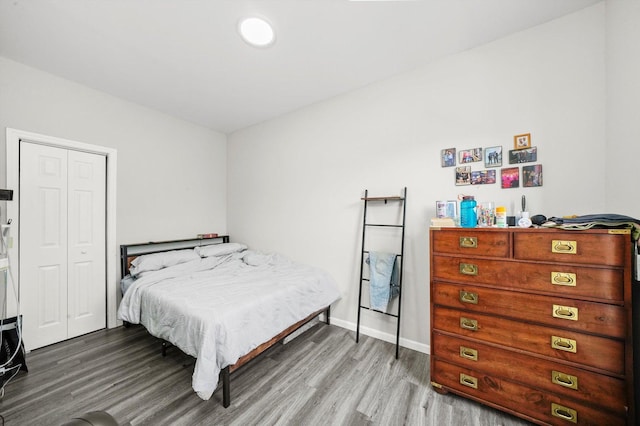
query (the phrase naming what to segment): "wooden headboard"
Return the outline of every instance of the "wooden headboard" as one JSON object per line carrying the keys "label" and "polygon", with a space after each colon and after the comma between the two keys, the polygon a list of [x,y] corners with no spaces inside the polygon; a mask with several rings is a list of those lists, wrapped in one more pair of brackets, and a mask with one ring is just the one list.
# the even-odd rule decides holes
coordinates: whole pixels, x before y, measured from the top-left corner
{"label": "wooden headboard", "polygon": [[224,235],[213,238],[201,238],[151,242],[122,245],[120,247],[121,273],[121,279],[129,274],[129,269],[132,261],[137,257],[141,255],[155,253],[172,250],[186,249],[208,245],[225,243],[229,243],[229,236]]}

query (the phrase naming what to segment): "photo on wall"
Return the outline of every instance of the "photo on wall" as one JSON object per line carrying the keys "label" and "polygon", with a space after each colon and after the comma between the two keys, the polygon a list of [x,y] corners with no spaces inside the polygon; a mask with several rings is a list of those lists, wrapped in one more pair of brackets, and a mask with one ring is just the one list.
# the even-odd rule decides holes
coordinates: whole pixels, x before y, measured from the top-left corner
{"label": "photo on wall", "polygon": [[529,166],[523,166],[522,176],[523,178],[523,187],[535,187],[542,186],[543,180],[542,165],[531,165]]}
{"label": "photo on wall", "polygon": [[484,149],[484,159],[485,167],[489,168],[490,167],[498,167],[502,166],[502,146],[497,146]]}
{"label": "photo on wall", "polygon": [[514,149],[522,149],[531,147],[531,136],[530,132],[525,134],[514,135]]}
{"label": "photo on wall", "polygon": [[471,185],[471,166],[459,166],[461,167],[456,167],[455,172],[455,183],[457,186],[462,185]]}
{"label": "photo on wall", "polygon": [[509,150],[509,164],[515,164],[522,163],[533,162],[537,161],[537,150],[536,146],[531,148],[516,150]]}
{"label": "photo on wall", "polygon": [[512,168],[505,168],[501,169],[501,187],[505,189],[512,188],[519,188],[519,167],[514,167]]}
{"label": "photo on wall", "polygon": [[496,170],[484,170],[480,171],[471,171],[471,185],[486,184],[492,184],[496,183]]}
{"label": "photo on wall", "polygon": [[473,148],[475,149],[461,150],[459,153],[459,164],[462,164],[482,161],[483,157],[482,156],[482,148]]}
{"label": "photo on wall", "polygon": [[441,150],[441,166],[444,167],[451,167],[456,165],[456,148],[447,148],[449,149],[445,149]]}

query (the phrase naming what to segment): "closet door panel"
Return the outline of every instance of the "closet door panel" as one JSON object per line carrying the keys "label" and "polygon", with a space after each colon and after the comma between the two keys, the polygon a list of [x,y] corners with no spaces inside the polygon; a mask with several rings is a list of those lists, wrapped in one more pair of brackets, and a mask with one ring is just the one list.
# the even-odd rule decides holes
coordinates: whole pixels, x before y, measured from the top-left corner
{"label": "closet door panel", "polygon": [[67,333],[67,288],[66,284],[67,268],[67,152],[63,149],[28,143],[21,143],[20,213],[20,284],[21,310],[23,321],[25,346],[27,350],[33,349],[66,339]]}
{"label": "closet door panel", "polygon": [[68,215],[68,257],[69,271],[68,282],[69,338],[106,327],[105,236],[106,203],[105,198],[106,172],[106,160],[105,156],[69,150],[68,165],[69,170],[68,190],[69,194]]}

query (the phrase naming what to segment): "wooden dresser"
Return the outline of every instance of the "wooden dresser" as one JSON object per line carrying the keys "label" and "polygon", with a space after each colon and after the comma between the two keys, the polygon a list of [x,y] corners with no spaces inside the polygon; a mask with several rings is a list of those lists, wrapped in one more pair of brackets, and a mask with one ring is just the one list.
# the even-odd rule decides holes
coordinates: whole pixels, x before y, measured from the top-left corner
{"label": "wooden dresser", "polygon": [[625,230],[560,231],[556,229],[486,228],[430,228],[431,269],[431,384],[441,393],[451,392],[491,406],[539,424],[568,425],[634,425],[631,271],[632,244],[629,232]]}

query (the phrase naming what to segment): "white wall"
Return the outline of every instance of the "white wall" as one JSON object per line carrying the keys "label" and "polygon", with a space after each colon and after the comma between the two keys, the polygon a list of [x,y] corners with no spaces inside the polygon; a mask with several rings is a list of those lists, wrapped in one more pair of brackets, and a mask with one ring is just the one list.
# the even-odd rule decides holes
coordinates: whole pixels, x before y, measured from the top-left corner
{"label": "white wall", "polygon": [[[118,149],[116,232],[116,244],[195,237],[197,233],[210,232],[226,233],[226,136],[222,134],[119,99],[4,58],[0,57],[0,163],[0,188],[6,188],[6,147],[5,128],[12,128],[74,141]],[[2,203],[3,220],[6,220],[6,203]]]}
{"label": "white wall", "polygon": [[226,232],[226,136],[222,134],[119,99],[4,58],[0,57],[0,132],[0,187],[4,187],[6,157],[4,128],[8,127],[118,149],[117,244],[161,239],[186,238],[204,232]]}
{"label": "white wall", "polygon": [[[605,209],[605,34],[605,7],[602,3],[588,9],[365,88],[237,132],[228,137],[228,223],[232,237],[258,248],[280,251],[298,260],[326,268],[338,281],[343,297],[331,313],[338,325],[352,327],[356,322],[362,214],[361,196],[365,187],[373,195],[396,195],[404,185],[408,187],[407,231],[402,334],[406,346],[426,351],[429,340],[429,293],[428,220],[435,215],[435,200],[454,199],[460,192],[508,206],[510,214],[517,210],[522,194],[527,196],[531,212],[550,216],[599,212]],[[440,167],[440,149],[452,147],[463,149],[501,145],[506,152],[513,147],[513,135],[530,132],[538,153],[538,162],[544,166],[544,186],[539,188],[500,189],[500,185],[455,187],[453,169]],[[364,316],[363,325],[372,328],[366,332],[395,334],[395,320],[372,313]],[[485,168],[475,163],[473,170]]]}
{"label": "white wall", "polygon": [[638,186],[640,179],[638,164],[640,157],[640,78],[640,2],[628,0],[608,0],[606,9],[607,23],[606,41],[607,53],[607,148],[606,205],[608,211],[640,218],[640,200]]}

